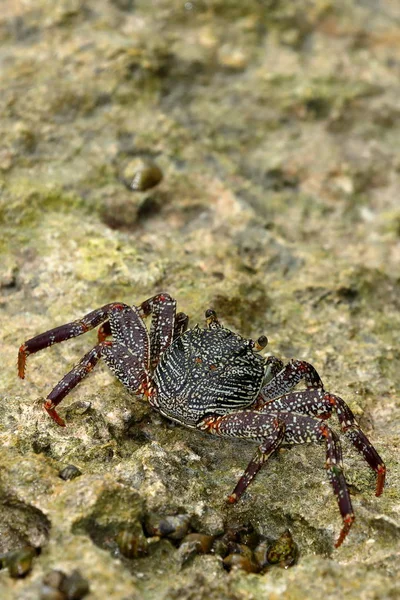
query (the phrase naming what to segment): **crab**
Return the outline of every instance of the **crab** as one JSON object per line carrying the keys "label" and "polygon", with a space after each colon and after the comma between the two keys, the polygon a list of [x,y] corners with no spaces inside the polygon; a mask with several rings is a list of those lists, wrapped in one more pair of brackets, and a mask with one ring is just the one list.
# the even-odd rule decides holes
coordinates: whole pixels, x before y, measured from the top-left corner
{"label": "crab", "polygon": [[[320,377],[313,365],[301,360],[292,360],[286,364],[274,356],[264,358],[260,352],[269,342],[264,334],[255,341],[243,337],[221,325],[214,310],[208,309],[205,314],[207,326],[188,329],[189,317],[183,312],[176,313],[176,302],[168,293],[160,293],[136,306],[114,302],[97,309],[70,323],[55,328],[29,339],[19,348],[18,365],[19,377],[24,378],[27,357],[49,346],[80,335],[98,326],[98,342],[61,380],[47,396],[43,407],[58,426],[65,427],[65,422],[55,409],[69,392],[90,373],[101,357],[120,382],[133,394],[145,396],[152,408],[168,418],[186,427],[228,438],[242,438],[258,444],[256,452],[228,499],[231,504],[237,502],[269,457],[280,447],[308,443],[325,443],[327,474],[337,500],[343,523],[334,547],[339,547],[346,537],[355,519],[348,487],[343,473],[341,445],[338,436],[325,422],[333,413],[337,414],[341,429],[377,476],[376,497],[383,492],[386,470],[383,461],[357,423],[352,411],[340,397],[325,390]],[[292,391],[302,379],[306,390]],[[144,318],[151,315],[150,331],[145,327]]]}

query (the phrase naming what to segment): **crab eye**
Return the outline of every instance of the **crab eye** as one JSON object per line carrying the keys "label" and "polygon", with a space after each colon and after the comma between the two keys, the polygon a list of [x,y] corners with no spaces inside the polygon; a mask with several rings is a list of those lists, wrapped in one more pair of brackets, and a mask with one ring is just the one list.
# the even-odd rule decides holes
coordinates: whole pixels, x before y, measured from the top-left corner
{"label": "crab eye", "polygon": [[268,342],[268,338],[264,335],[261,335],[257,340],[254,345],[254,349],[256,352],[260,351],[267,346]]}
{"label": "crab eye", "polygon": [[220,324],[218,320],[216,312],[212,309],[208,309],[205,313],[206,321],[207,326],[211,329],[212,328],[219,328]]}

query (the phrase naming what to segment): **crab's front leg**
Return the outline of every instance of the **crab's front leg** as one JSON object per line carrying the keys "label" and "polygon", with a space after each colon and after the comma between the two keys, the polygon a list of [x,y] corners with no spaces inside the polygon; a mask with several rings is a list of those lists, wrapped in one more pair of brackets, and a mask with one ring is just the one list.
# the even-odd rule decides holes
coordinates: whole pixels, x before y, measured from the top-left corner
{"label": "crab's front leg", "polygon": [[[18,373],[20,378],[24,378],[25,374],[26,360],[28,356],[53,345],[81,335],[96,327],[105,320],[118,313],[123,312],[132,311],[134,314],[133,320],[137,321],[140,317],[136,308],[131,309],[127,304],[113,302],[92,311],[81,318],[69,323],[54,328],[36,336],[28,340],[19,348],[18,361]],[[136,334],[135,343],[142,350],[143,345],[148,345],[147,334],[144,327],[140,327],[140,340]],[[133,331],[128,335],[133,338]],[[103,337],[98,340],[103,342]],[[108,334],[111,334],[111,327]],[[124,332],[128,329],[125,327]]]}
{"label": "crab's front leg", "polygon": [[354,520],[354,515],[349,493],[342,469],[342,457],[340,443],[335,433],[326,425],[310,417],[282,412],[274,412],[266,413],[249,410],[245,410],[222,416],[213,415],[206,417],[199,422],[197,426],[201,430],[224,437],[243,438],[255,441],[262,441],[256,453],[237,484],[233,492],[228,498],[228,502],[236,502],[247,488],[265,462],[282,442],[286,445],[292,445],[313,442],[325,442],[326,448],[326,467],[328,476],[338,503],[343,522],[342,529],[334,547],[339,547],[347,535]]}
{"label": "crab's front leg", "polygon": [[96,326],[105,318],[109,319],[111,332],[114,339],[110,341],[101,341],[85,355],[75,367],[69,371],[53,389],[47,397],[44,407],[52,419],[60,426],[65,426],[63,419],[58,415],[56,408],[66,395],[82,381],[93,369],[99,360],[103,358],[109,367],[123,384],[133,393],[146,393],[150,388],[150,382],[148,370],[149,364],[149,343],[147,331],[137,309],[121,303],[111,303],[86,315],[79,320],[56,328],[30,339],[21,346],[19,354],[19,373],[22,378],[24,374],[26,356],[56,343],[82,334]]}

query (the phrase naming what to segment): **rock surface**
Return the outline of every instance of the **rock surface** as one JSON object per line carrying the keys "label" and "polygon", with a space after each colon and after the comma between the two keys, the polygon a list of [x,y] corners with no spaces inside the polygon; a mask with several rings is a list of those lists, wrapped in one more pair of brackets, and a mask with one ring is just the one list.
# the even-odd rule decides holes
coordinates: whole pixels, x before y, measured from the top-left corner
{"label": "rock surface", "polygon": [[[207,599],[398,598],[400,573],[400,368],[400,208],[399,30],[400,6],[394,2],[239,0],[68,0],[19,3],[3,0],[0,17],[0,308],[1,312],[0,435],[0,554],[28,544],[43,548],[27,578],[14,581],[4,569],[0,574],[0,597],[5,600],[37,600],[44,576],[54,568],[69,574],[78,569],[91,588],[87,600]],[[358,520],[340,550],[332,549],[341,520],[324,471],[324,448],[305,445],[274,456],[236,507],[224,502],[255,450],[250,444],[217,440],[167,423],[139,399],[132,398],[101,364],[60,406],[69,427],[61,430],[41,411],[41,402],[56,382],[95,342],[94,331],[29,358],[25,381],[17,380],[16,354],[22,341],[113,300],[136,304],[162,289],[172,293],[193,323],[202,321],[206,307],[214,307],[225,324],[249,337],[268,334],[271,352],[286,360],[295,357],[313,362],[328,388],[345,398],[388,466],[388,484],[381,498],[374,497],[374,475],[343,440],[345,470]],[[217,536],[231,524],[251,522],[260,534],[276,538],[289,527],[301,553],[297,565],[286,570],[275,568],[263,575],[223,570],[219,556],[199,554],[183,569],[172,541],[153,539],[148,556],[127,560],[119,555],[112,540],[120,529],[139,532],[147,512],[190,515],[196,531]],[[136,158],[155,161],[164,177],[157,187],[133,193],[121,182],[122,167]],[[64,482],[58,472],[72,463],[83,475]]]}

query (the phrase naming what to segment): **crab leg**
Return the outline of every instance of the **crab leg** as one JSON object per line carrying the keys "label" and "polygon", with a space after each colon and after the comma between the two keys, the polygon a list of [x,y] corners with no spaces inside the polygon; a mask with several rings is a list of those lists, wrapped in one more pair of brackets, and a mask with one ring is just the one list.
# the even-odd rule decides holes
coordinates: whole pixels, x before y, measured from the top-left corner
{"label": "crab leg", "polygon": [[321,419],[326,419],[330,418],[333,412],[336,412],[342,430],[357,450],[363,457],[371,469],[377,473],[376,492],[376,496],[381,495],[384,487],[386,468],[383,461],[359,426],[351,410],[345,402],[339,397],[324,391],[323,389],[309,390],[292,392],[274,400],[262,406],[261,410],[265,413],[269,411],[284,411],[295,412]]}
{"label": "crab leg", "polygon": [[93,369],[99,360],[103,358],[106,363],[120,381],[125,385],[127,389],[133,393],[144,393],[149,390],[150,384],[148,374],[143,364],[138,357],[130,353],[126,346],[116,341],[103,341],[90,350],[73,369],[67,373],[53,389],[48,396],[44,404],[45,409],[53,420],[59,425],[64,427],[65,423],[55,410],[58,405],[72,389],[76,387]]}
{"label": "crab leg", "polygon": [[[137,310],[122,303],[110,303],[87,314],[82,318],[60,326],[38,335],[30,339],[20,346],[18,358],[18,371],[19,377],[24,378],[25,372],[26,359],[29,355],[37,352],[52,345],[78,336],[83,334],[99,325],[103,321],[109,319],[112,314],[121,311],[131,310],[136,311],[137,319],[140,320]],[[141,328],[145,329],[143,323]]]}
{"label": "crab leg", "polygon": [[266,361],[266,368],[267,366],[266,374],[269,379],[269,381],[276,376],[279,372],[283,370],[285,366],[282,360],[277,357],[273,356],[269,356]]}
{"label": "crab leg", "polygon": [[65,422],[59,415],[56,410],[57,406],[72,389],[90,373],[101,357],[104,346],[113,342],[101,342],[89,351],[73,369],[67,373],[53,389],[48,396],[43,406],[53,420],[60,426],[65,427]]}
{"label": "crab leg", "polygon": [[274,416],[266,415],[251,411],[240,411],[224,416],[208,416],[198,423],[197,427],[202,430],[212,434],[224,437],[243,438],[249,439],[255,441],[262,441],[256,452],[237,484],[232,494],[227,498],[230,503],[237,502],[267,460],[283,441],[285,432],[285,423]]}
{"label": "crab leg", "polygon": [[[304,361],[296,360],[292,360],[277,374],[266,384],[260,389],[260,396],[263,401],[267,402],[290,391],[294,387],[302,380],[304,379],[307,389],[314,389],[323,388],[323,383],[314,367],[310,364]],[[276,368],[276,364],[279,364],[279,360],[272,356],[273,360],[270,360],[272,368]]]}
{"label": "crab leg", "polygon": [[334,493],[336,496],[343,522],[342,528],[338,538],[335,543],[336,549],[340,546],[346,537],[355,519],[349,494],[342,468],[342,455],[340,443],[336,434],[326,425],[323,424],[319,426],[320,436],[316,441],[321,441],[324,437],[326,441],[326,466],[328,478],[333,488]]}
{"label": "crab leg", "polygon": [[[187,330],[189,321],[189,317],[183,312],[176,313],[175,319],[173,337],[174,340],[181,335]],[[98,338],[99,342],[104,340],[111,335],[111,329],[109,321],[107,321],[98,329]]]}
{"label": "crab leg", "polygon": [[236,502],[254,478],[262,465],[281,444],[288,445],[294,445],[311,442],[326,442],[326,466],[328,478],[331,484],[338,503],[343,522],[343,526],[335,546],[339,547],[347,535],[354,520],[354,516],[349,493],[342,469],[342,454],[339,440],[335,433],[327,426],[310,417],[281,411],[276,411],[269,413],[246,410],[223,416],[209,416],[198,423],[197,427],[210,433],[226,437],[244,438],[255,441],[262,441],[255,454],[228,500],[232,502]]}
{"label": "crab leg", "polygon": [[150,347],[151,365],[153,369],[157,366],[161,355],[170,344],[173,338],[175,330],[176,306],[176,302],[168,293],[161,293],[145,301],[140,305],[139,310],[141,316],[146,317],[152,315],[150,330]]}
{"label": "crab leg", "polygon": [[240,498],[257,474],[263,465],[281,444],[284,438],[285,428],[285,423],[276,419],[273,424],[273,428],[271,432],[263,441],[258,448],[254,456],[250,462],[239,480],[232,493],[228,498],[228,502],[232,503],[236,503]]}
{"label": "crab leg", "polygon": [[180,312],[176,314],[175,319],[173,337],[174,341],[177,337],[179,337],[187,330],[189,322],[189,316],[182,312]]}
{"label": "crab leg", "polygon": [[123,384],[133,393],[145,393],[150,391],[150,382],[148,373],[149,359],[149,343],[147,331],[137,309],[126,305],[113,303],[90,313],[78,321],[56,328],[29,340],[21,347],[19,357],[20,376],[24,375],[25,358],[28,354],[36,352],[57,342],[77,336],[94,327],[108,315],[113,341],[102,341],[89,351],[73,369],[65,375],[49,394],[44,404],[44,408],[58,425],[65,426],[64,422],[55,410],[57,406],[70,391],[84,379],[97,363],[100,358],[104,358],[105,362]]}

